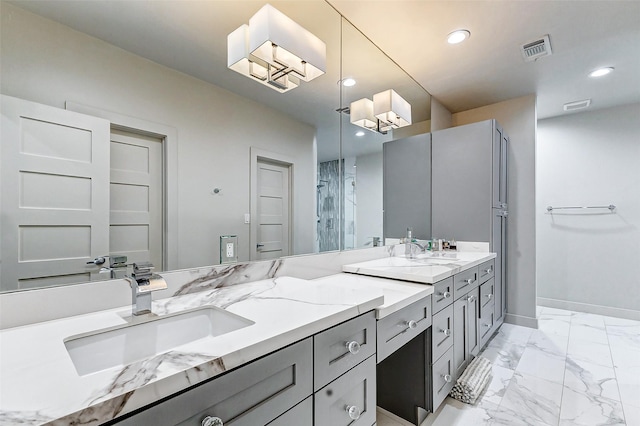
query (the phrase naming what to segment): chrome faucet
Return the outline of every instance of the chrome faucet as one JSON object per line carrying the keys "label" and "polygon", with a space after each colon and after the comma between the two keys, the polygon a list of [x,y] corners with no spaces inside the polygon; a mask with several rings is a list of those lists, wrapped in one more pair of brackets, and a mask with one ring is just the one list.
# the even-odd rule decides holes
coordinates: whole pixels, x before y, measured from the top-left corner
{"label": "chrome faucet", "polygon": [[152,272],[154,266],[148,262],[142,263],[133,263],[133,272],[131,277],[125,277],[130,284],[132,289],[132,311],[133,315],[141,315],[151,313],[152,292],[158,290],[168,289],[166,281],[159,275]]}
{"label": "chrome faucet", "polygon": [[407,232],[406,237],[401,239],[400,242],[405,244],[405,256],[408,258],[414,258],[413,247],[414,246],[418,247],[422,253],[427,252],[427,247],[420,244],[416,242],[416,241],[412,236],[412,228],[407,228]]}

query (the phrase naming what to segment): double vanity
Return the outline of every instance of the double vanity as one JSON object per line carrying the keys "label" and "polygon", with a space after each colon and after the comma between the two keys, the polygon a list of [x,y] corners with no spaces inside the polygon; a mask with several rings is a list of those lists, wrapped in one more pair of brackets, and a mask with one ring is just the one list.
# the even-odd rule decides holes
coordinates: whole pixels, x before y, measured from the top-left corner
{"label": "double vanity", "polygon": [[1,372],[0,424],[118,424],[235,425],[375,425],[376,405],[417,424],[441,403],[458,376],[496,329],[494,266],[495,254],[484,252],[450,252],[448,256],[418,255],[412,258],[393,256],[342,266],[344,272],[315,279],[302,279],[285,276],[241,283],[230,283],[154,301],[152,316],[132,317],[129,306],[0,330]]}

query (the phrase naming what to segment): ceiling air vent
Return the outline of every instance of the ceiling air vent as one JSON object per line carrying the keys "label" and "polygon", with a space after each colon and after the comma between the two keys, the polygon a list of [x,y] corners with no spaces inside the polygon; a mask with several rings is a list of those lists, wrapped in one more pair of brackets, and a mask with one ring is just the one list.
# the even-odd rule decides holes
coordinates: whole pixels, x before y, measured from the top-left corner
{"label": "ceiling air vent", "polygon": [[586,108],[590,106],[591,100],[592,99],[587,99],[585,100],[577,101],[564,104],[563,107],[564,111],[568,112]]}
{"label": "ceiling air vent", "polygon": [[523,57],[526,62],[534,61],[541,57],[551,55],[552,51],[549,38],[549,35],[545,35],[545,36],[538,40],[525,44],[521,46],[521,50]]}

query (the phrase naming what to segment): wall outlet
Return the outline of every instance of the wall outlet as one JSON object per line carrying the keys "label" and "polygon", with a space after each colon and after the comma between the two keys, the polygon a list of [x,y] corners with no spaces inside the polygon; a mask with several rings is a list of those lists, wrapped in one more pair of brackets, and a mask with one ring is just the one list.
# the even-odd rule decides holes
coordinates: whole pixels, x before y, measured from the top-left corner
{"label": "wall outlet", "polygon": [[224,236],[220,236],[220,264],[234,263],[238,261],[238,239],[236,235],[226,235]]}

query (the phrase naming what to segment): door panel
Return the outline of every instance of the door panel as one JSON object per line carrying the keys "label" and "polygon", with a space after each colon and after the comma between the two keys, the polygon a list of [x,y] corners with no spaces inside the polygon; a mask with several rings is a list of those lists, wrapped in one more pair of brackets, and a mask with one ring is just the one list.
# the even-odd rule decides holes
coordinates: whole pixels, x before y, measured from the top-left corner
{"label": "door panel", "polygon": [[109,278],[109,274],[99,274],[96,266],[87,266],[86,262],[108,253],[109,201],[109,121],[2,95],[1,197],[2,215],[0,253],[2,268],[2,290],[12,290],[50,285],[58,285]]}
{"label": "door panel", "polygon": [[112,130],[110,148],[111,161],[110,180],[110,229],[109,234],[110,254],[126,255],[129,263],[150,261],[158,271],[163,269],[163,238],[162,234],[163,218],[163,176],[162,139],[118,130]]}
{"label": "door panel", "polygon": [[288,166],[259,159],[257,163],[257,205],[256,254],[255,259],[272,259],[289,255],[289,249],[290,231],[289,227],[290,207],[290,182],[290,170]]}

